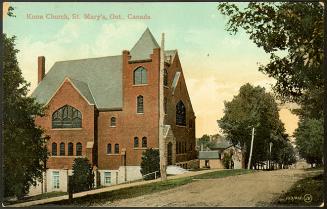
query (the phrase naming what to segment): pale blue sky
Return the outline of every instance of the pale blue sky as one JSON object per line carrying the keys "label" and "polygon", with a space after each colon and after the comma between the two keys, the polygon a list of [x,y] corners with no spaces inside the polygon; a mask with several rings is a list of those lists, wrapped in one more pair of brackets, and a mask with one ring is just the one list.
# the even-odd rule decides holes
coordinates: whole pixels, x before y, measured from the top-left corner
{"label": "pale blue sky", "polygon": [[[194,110],[197,117],[196,122],[197,128],[196,132],[197,138],[206,133],[213,134],[218,132],[216,120],[223,116],[223,101],[232,99],[233,95],[237,94],[240,86],[247,82],[257,85],[265,86],[269,91],[273,79],[269,78],[258,71],[258,62],[266,64],[270,57],[250,41],[247,34],[242,33],[232,36],[225,29],[227,18],[221,15],[217,9],[218,3],[159,3],[10,3],[15,9],[16,18],[4,17],[4,33],[17,36],[17,48],[21,50],[17,57],[24,76],[31,84],[31,91],[35,88],[37,80],[37,56],[42,55],[46,57],[46,73],[55,61],[122,54],[123,49],[131,49],[142,33],[148,26],[160,45],[160,34],[164,31],[166,39],[165,45],[167,49],[178,49]],[[27,19],[27,14],[40,15],[52,14],[57,15],[66,14],[70,16],[75,13],[80,15],[81,19],[77,20],[65,20],[45,19],[41,20]],[[86,20],[82,17],[88,13],[94,15],[102,15],[119,14],[126,19],[120,20]],[[151,16],[151,20],[133,20],[127,19],[128,14]],[[295,122],[290,123],[287,115],[285,122],[289,133],[293,132]]]}

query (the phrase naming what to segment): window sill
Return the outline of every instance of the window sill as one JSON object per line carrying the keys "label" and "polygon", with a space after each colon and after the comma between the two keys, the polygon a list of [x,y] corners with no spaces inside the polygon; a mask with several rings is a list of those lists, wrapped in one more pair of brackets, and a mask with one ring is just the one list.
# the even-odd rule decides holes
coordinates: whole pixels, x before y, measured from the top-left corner
{"label": "window sill", "polygon": [[144,113],[135,113],[139,115],[144,115]]}
{"label": "window sill", "polygon": [[122,154],[105,154],[108,156],[117,156]]}
{"label": "window sill", "polygon": [[176,125],[176,127],[187,128],[187,126],[185,125]]}
{"label": "window sill", "polygon": [[65,130],[81,130],[84,128],[52,128],[49,130],[56,130],[60,131]]}
{"label": "window sill", "polygon": [[145,150],[149,148],[147,147],[143,147],[139,148],[137,147],[132,148],[135,150]]}
{"label": "window sill", "polygon": [[136,87],[148,86],[150,84],[134,84],[131,86]]}
{"label": "window sill", "polygon": [[110,126],[108,127],[114,128],[117,126]]}

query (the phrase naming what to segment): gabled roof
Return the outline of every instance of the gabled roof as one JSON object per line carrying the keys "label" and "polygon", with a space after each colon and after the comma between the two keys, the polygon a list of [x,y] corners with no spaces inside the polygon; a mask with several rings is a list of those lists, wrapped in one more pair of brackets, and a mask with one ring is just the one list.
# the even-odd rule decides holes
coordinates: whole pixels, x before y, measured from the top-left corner
{"label": "gabled roof", "polygon": [[66,77],[69,77],[74,84],[80,91],[81,94],[91,102],[95,103],[98,109],[105,108],[111,109],[122,108],[122,55],[117,56],[113,56],[97,58],[64,61],[56,62],[42,80],[32,94],[32,97],[36,97],[36,99],[39,103],[46,104],[54,93],[59,87]]}
{"label": "gabled roof", "polygon": [[[66,77],[68,77],[81,94],[81,95],[87,99],[90,104],[95,104],[99,110],[112,109],[122,109],[123,103],[122,93],[123,89],[122,82],[122,69],[123,65],[122,60],[122,55],[111,56],[96,58],[81,59],[77,60],[60,61],[56,62],[35,89],[31,96],[36,98],[37,102],[43,104],[47,104],[63,82]],[[160,48],[157,42],[148,28],[147,28],[130,52],[131,60],[140,60],[149,59],[155,48]],[[165,50],[166,56],[174,58],[178,50]]]}
{"label": "gabled roof", "polygon": [[95,104],[95,103],[92,93],[90,91],[88,84],[82,81],[81,81],[74,79],[70,79],[71,81],[74,85],[79,91],[82,95],[83,96],[87,99],[90,104]]}
{"label": "gabled roof", "polygon": [[218,151],[199,151],[199,155],[198,158],[201,159],[220,159],[220,155],[219,157],[220,152]]}
{"label": "gabled roof", "polygon": [[153,49],[157,48],[161,48],[160,47],[150,31],[148,27],[131,50],[130,53],[131,57],[131,61],[137,60],[141,60],[150,59],[150,54],[154,53],[153,52]]}
{"label": "gabled roof", "polygon": [[232,142],[222,137],[217,141],[217,142],[210,146],[210,149],[226,149],[233,146],[236,148],[240,149],[241,147],[239,145],[235,145],[235,147]]}

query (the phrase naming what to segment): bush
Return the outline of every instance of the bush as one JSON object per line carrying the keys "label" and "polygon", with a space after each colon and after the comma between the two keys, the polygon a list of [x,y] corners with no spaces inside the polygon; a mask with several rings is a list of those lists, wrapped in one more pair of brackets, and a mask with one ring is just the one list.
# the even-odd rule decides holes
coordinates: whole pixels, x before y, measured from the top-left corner
{"label": "bush", "polygon": [[[156,171],[160,171],[160,163],[159,150],[155,150],[151,148],[143,152],[142,155],[141,169],[140,171],[142,175],[145,175]],[[153,173],[152,175],[148,175],[143,178],[146,180],[150,180],[155,178],[155,174]],[[158,172],[156,173],[157,177],[160,177],[160,172]]]}
{"label": "bush", "polygon": [[223,158],[223,162],[224,166],[226,169],[230,169],[230,165],[232,158],[231,154],[225,153]]}
{"label": "bush", "polygon": [[72,181],[73,188],[73,192],[79,192],[88,190],[92,188],[94,180],[94,175],[92,171],[92,167],[89,163],[88,159],[86,158],[77,158],[74,160],[73,169],[73,183]]}

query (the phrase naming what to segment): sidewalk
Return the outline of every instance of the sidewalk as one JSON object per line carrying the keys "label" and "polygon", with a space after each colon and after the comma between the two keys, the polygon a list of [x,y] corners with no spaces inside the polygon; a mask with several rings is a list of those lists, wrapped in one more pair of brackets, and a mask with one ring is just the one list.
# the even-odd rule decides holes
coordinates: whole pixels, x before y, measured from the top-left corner
{"label": "sidewalk", "polygon": [[[73,198],[82,197],[88,195],[100,193],[117,190],[141,185],[150,184],[152,183],[161,181],[161,179],[160,178],[153,180],[145,181],[130,183],[120,184],[107,187],[104,188],[87,191],[73,194]],[[36,205],[44,204],[69,199],[68,195],[63,195],[65,196],[61,196],[44,199],[15,204],[5,206],[8,207],[26,207]],[[225,170],[223,169],[210,169],[212,170],[192,171],[183,174],[172,176],[168,176],[167,178],[168,180],[194,176],[206,173],[208,173],[220,170]]]}

